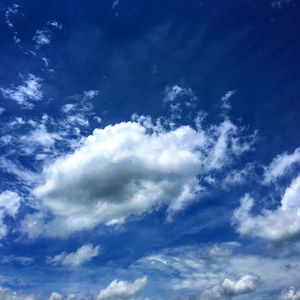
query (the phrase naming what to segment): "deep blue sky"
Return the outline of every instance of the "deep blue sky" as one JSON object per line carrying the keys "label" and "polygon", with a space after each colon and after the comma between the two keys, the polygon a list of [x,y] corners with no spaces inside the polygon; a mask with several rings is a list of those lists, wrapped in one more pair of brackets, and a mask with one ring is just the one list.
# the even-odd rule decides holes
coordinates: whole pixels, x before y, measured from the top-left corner
{"label": "deep blue sky", "polygon": [[[299,168],[300,94],[300,9],[297,0],[191,1],[91,0],[41,1],[26,0],[22,1],[1,1],[0,52],[0,98],[1,104],[0,181],[0,285],[4,299],[16,291],[21,299],[33,294],[36,299],[67,299],[69,292],[88,299],[176,299],[183,295],[197,295],[198,299],[299,299],[283,297],[288,289],[297,296],[297,276],[300,272],[295,263],[299,258],[300,218],[294,215],[300,210],[300,189],[297,184]],[[203,191],[195,194],[168,221],[168,213],[178,196],[177,187],[193,185],[194,178]],[[111,298],[99,295],[114,279],[134,285],[147,276],[147,281],[132,294],[128,285],[123,295],[112,294]],[[97,253],[75,265],[65,261],[76,260],[73,256],[54,262],[54,257],[64,252],[73,254],[84,245],[90,245]],[[122,136],[106,128],[130,121],[147,131],[134,141],[134,129],[128,125]],[[101,141],[89,148],[84,141],[97,128],[108,133],[109,145]],[[227,120],[235,129],[224,141],[226,150],[217,165],[215,158],[222,147],[218,140]],[[165,144],[161,138],[180,129],[188,128],[196,132],[184,142],[173,136]],[[123,217],[122,224],[108,225],[114,219],[96,211],[99,204],[107,202],[114,217]],[[142,124],[133,115],[150,117],[163,123],[162,128],[157,131]],[[236,217],[242,197],[254,200],[253,212]],[[62,165],[68,153],[71,157],[85,149],[86,153],[68,167]],[[144,208],[131,207],[130,202],[140,191]],[[199,159],[198,163],[181,158],[179,149],[189,152]],[[40,223],[28,229],[23,221],[38,215]],[[251,287],[244,290],[237,288],[244,276],[250,276],[247,282]],[[76,215],[83,217],[75,229],[67,229]],[[206,115],[199,129],[195,120],[200,111]],[[172,153],[171,158],[159,164],[163,151]],[[53,186],[44,193],[36,191],[50,182]],[[112,156],[125,154],[129,156],[117,163]],[[155,160],[147,168],[143,164],[152,154]],[[112,148],[124,138],[126,142],[118,151]],[[8,207],[16,199],[17,212],[11,212]],[[147,195],[143,187],[149,182],[154,184]],[[57,182],[52,166],[62,173]],[[220,290],[220,298],[211,292],[215,287]],[[153,148],[150,136],[159,136]],[[283,209],[286,201],[292,207],[291,211]],[[204,144],[200,144],[201,132],[206,136]],[[172,188],[159,186],[167,180]],[[183,165],[183,169],[172,167],[177,162]],[[53,291],[64,297],[54,296],[49,298]],[[163,193],[156,196],[156,187]],[[241,149],[234,149],[235,141]],[[278,221],[278,227],[269,225]],[[225,283],[229,279],[234,287]]]}

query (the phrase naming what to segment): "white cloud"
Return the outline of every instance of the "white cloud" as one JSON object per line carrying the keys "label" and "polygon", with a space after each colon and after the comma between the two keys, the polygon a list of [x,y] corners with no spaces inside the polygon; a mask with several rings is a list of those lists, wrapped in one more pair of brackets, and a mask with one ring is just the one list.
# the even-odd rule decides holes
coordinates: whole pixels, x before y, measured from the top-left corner
{"label": "white cloud", "polygon": [[86,100],[90,100],[96,97],[99,93],[99,91],[97,90],[87,90],[89,91],[84,91],[83,95],[83,99]]}
{"label": "white cloud", "polygon": [[20,6],[18,4],[14,3],[9,7],[8,7],[5,13],[5,21],[7,25],[11,28],[14,28],[14,24],[12,23],[11,18],[13,16],[15,16],[19,14],[19,10]]}
{"label": "white cloud", "polygon": [[96,298],[96,300],[123,300],[130,299],[134,296],[138,294],[146,285],[148,280],[146,276],[145,276],[135,280],[134,282],[122,281],[115,280],[111,282],[108,286],[100,291]]}
{"label": "white cloud", "polygon": [[241,200],[241,206],[235,210],[233,217],[233,222],[240,234],[246,236],[259,237],[271,241],[280,241],[298,239],[300,235],[300,176],[296,177],[285,191],[281,200],[281,204],[276,210],[263,210],[261,214],[254,216],[251,215],[251,210],[254,204],[254,200],[247,193]]}
{"label": "white cloud", "polygon": [[281,154],[276,156],[270,164],[270,165],[264,168],[264,182],[268,184],[269,183],[274,182],[279,178],[287,174],[287,173],[294,165],[299,164],[300,164],[300,148],[297,148],[293,153],[289,154],[285,152]]}
{"label": "white cloud", "polygon": [[292,287],[287,290],[282,292],[280,296],[279,295],[278,300],[300,300],[300,290],[297,290],[293,287]]}
{"label": "white cloud", "polygon": [[33,103],[30,102],[34,101],[38,101],[42,99],[43,97],[42,86],[41,81],[42,83],[42,79],[32,74],[29,74],[28,77],[21,85],[12,87],[13,88],[0,88],[1,91],[4,97],[15,101],[22,106],[29,109],[33,108]]}
{"label": "white cloud", "polygon": [[69,253],[63,252],[53,257],[48,259],[48,262],[53,264],[56,265],[62,265],[68,267],[74,268],[79,267],[84,264],[90,261],[95,257],[99,255],[100,251],[100,246],[95,246],[95,247],[91,244],[88,244],[84,245],[79,248],[74,252]]}
{"label": "white cloud", "polygon": [[0,107],[0,115],[6,110],[2,107]]}
{"label": "white cloud", "polygon": [[0,299],[3,300],[37,300],[37,298],[35,296],[31,295],[22,295],[15,291],[13,291],[7,288],[0,287]]}
{"label": "white cloud", "polygon": [[231,109],[230,98],[235,95],[237,91],[235,90],[231,90],[227,92],[221,99],[221,108],[225,110],[229,110]]}
{"label": "white cloud", "polygon": [[52,21],[48,21],[47,24],[49,26],[59,30],[62,30],[63,26],[62,24],[55,20],[50,20]]}
{"label": "white cloud", "polygon": [[196,201],[203,189],[198,182],[198,176],[221,170],[231,162],[234,157],[240,155],[240,150],[236,151],[235,145],[239,144],[238,128],[228,120],[219,125],[211,126],[206,131],[202,128],[194,129],[189,126],[182,126],[170,131],[155,125],[148,119],[143,123],[133,122],[125,122],[95,130],[74,153],[60,158],[45,168],[42,176],[45,182],[37,187],[33,193],[47,211],[53,213],[55,217],[38,230],[31,227],[34,223],[31,218],[42,223],[41,214],[27,216],[23,223],[23,230],[38,233],[39,230],[47,235],[58,235],[65,236],[75,231],[93,227],[99,224],[112,225],[122,223],[130,216],[139,216],[150,212],[163,206],[167,208],[169,219],[178,211],[183,209],[192,202]]}
{"label": "white cloud", "polygon": [[33,41],[35,41],[38,47],[42,45],[49,45],[51,42],[51,38],[52,38],[50,30],[37,30],[33,38]]}
{"label": "white cloud", "polygon": [[242,276],[241,278],[236,281],[227,278],[223,281],[222,286],[225,294],[231,296],[235,296],[249,293],[255,290],[257,286],[259,279],[257,276],[249,274]]}
{"label": "white cloud", "polygon": [[194,93],[191,88],[187,88],[179,87],[181,86],[174,84],[176,85],[171,86],[167,86],[165,90],[165,96],[164,101],[166,102],[170,102],[175,101],[178,97],[183,96],[194,97]]}
{"label": "white cloud", "polygon": [[49,300],[63,300],[63,296],[60,294],[56,292],[52,292],[52,294],[50,296]]}
{"label": "white cloud", "polygon": [[7,216],[13,217],[14,218],[18,212],[21,203],[21,199],[19,195],[16,193],[12,191],[6,190],[0,194],[0,240],[7,236],[8,230],[8,228],[4,221]]}
{"label": "white cloud", "polygon": [[12,217],[15,217],[18,212],[20,206],[21,200],[20,196],[15,192],[7,190],[7,191],[2,192],[0,195],[0,210],[4,211],[6,215],[8,215]]}

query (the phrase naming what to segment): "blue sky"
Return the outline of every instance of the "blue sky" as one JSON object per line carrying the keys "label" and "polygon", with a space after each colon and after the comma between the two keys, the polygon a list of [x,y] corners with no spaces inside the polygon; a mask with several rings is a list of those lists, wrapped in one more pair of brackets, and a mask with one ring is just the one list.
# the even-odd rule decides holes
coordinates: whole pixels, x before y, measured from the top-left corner
{"label": "blue sky", "polygon": [[300,9],[297,0],[191,1],[140,1],[136,0],[40,1],[25,0],[21,1],[1,1],[0,6],[0,102],[0,299],[9,300],[80,300],[128,299],[145,300],[264,300],[300,300],[299,264],[300,232],[300,146],[298,137],[300,128],[299,51]]}

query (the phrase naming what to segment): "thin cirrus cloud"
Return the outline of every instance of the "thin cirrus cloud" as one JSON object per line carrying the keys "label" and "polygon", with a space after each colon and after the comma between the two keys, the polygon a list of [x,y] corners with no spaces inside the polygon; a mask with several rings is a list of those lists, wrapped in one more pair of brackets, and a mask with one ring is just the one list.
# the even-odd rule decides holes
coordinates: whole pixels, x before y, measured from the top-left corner
{"label": "thin cirrus cloud", "polygon": [[53,257],[48,258],[48,263],[55,265],[61,265],[65,267],[72,268],[77,268],[88,262],[90,262],[92,259],[100,254],[100,246],[94,246],[91,244],[87,244],[82,246],[75,251],[70,253],[63,252]]}
{"label": "thin cirrus cloud", "polygon": [[[211,126],[206,130],[201,127],[195,129],[189,126],[182,126],[169,130],[163,127],[155,127],[152,121],[143,119],[143,122],[136,121],[126,122],[108,126],[102,129],[96,129],[73,154],[60,157],[49,166],[45,167],[42,175],[43,181],[34,189],[33,194],[40,202],[45,210],[26,216],[22,223],[22,230],[33,237],[43,234],[47,235],[66,236],[74,232],[84,229],[92,228],[99,224],[112,225],[124,223],[129,216],[140,216],[166,206],[168,220],[172,220],[174,214],[196,201],[204,190],[198,181],[198,176],[204,176],[213,172],[218,172],[231,164],[233,160],[251,147],[241,134],[241,130],[228,119],[218,125]],[[44,214],[50,213],[54,218],[48,222],[44,222]]]}
{"label": "thin cirrus cloud", "polygon": [[31,109],[34,107],[33,101],[34,102],[42,100],[43,96],[42,85],[43,80],[40,78],[32,74],[29,74],[27,78],[27,79],[24,80],[22,84],[8,88],[0,88],[0,90],[5,98],[15,101],[24,108]]}

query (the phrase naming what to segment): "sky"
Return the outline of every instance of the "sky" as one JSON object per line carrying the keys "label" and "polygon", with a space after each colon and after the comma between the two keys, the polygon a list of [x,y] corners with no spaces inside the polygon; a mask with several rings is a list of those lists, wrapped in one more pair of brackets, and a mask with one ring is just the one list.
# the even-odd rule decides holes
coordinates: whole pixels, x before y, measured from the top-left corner
{"label": "sky", "polygon": [[162,1],[120,0],[11,1],[1,0],[0,6],[0,300],[300,300],[300,143],[299,139],[300,123],[300,59],[300,3],[296,0],[188,0],[166,0]]}

